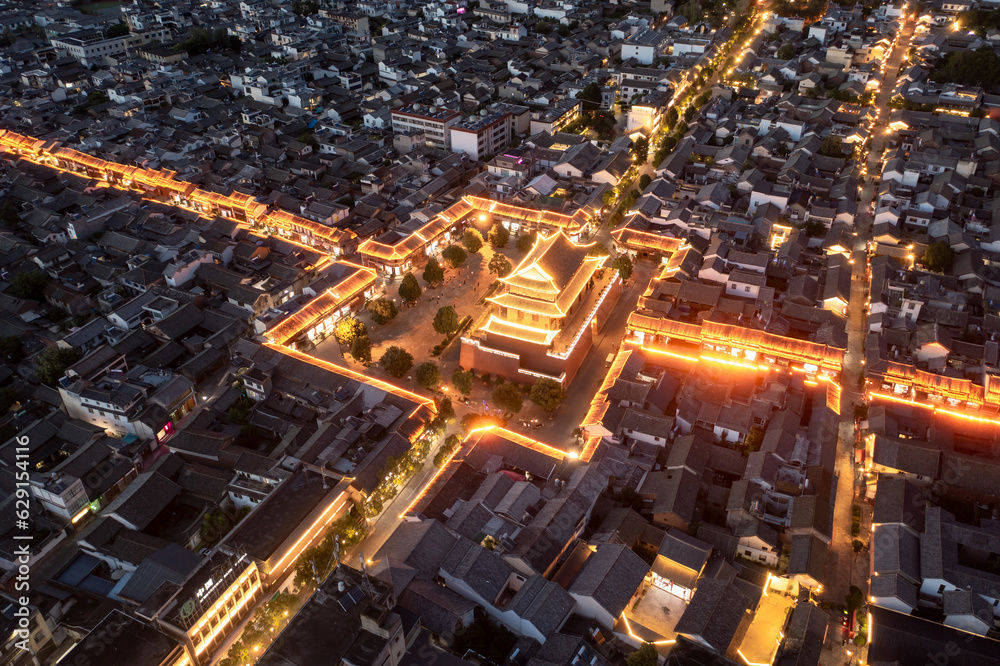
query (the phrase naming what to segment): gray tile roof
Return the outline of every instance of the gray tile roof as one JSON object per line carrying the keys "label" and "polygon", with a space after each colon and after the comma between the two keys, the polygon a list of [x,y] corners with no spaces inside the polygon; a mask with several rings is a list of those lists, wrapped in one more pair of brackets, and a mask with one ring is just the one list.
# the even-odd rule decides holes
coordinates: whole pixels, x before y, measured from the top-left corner
{"label": "gray tile roof", "polygon": [[721,653],[727,653],[731,645],[737,637],[745,620],[749,620],[748,614],[751,604],[750,599],[732,583],[716,579],[702,579],[699,583],[694,595],[675,627],[676,633],[699,637]]}
{"label": "gray tile roof", "polygon": [[924,516],[926,505],[926,499],[922,490],[912,482],[901,477],[895,477],[880,475],[877,482],[873,516],[873,525],[896,523],[906,525],[918,533],[922,532],[924,528]]}
{"label": "gray tile roof", "polygon": [[643,580],[650,568],[643,560],[626,546],[615,544],[600,544],[597,549],[587,560],[570,586],[569,592],[575,596],[592,598],[614,617],[618,617],[624,609]]}
{"label": "gray tile roof", "polygon": [[531,624],[544,636],[548,636],[558,630],[573,611],[575,602],[571,595],[558,584],[539,575],[528,578],[514,597],[509,607],[515,614]]}
{"label": "gray tile roof", "polygon": [[374,559],[390,558],[398,562],[404,563],[416,569],[427,578],[436,576],[443,562],[459,539],[439,522],[431,520],[418,522],[403,522],[396,528],[377,553]]}
{"label": "gray tile roof", "polygon": [[492,604],[504,588],[514,570],[498,553],[489,550],[465,538],[460,538],[442,562],[441,570],[463,582],[487,602]]}
{"label": "gray tile roof", "polygon": [[109,516],[117,516],[141,530],[151,523],[161,511],[181,493],[181,487],[157,472],[145,472],[134,481],[104,509],[103,514]]}

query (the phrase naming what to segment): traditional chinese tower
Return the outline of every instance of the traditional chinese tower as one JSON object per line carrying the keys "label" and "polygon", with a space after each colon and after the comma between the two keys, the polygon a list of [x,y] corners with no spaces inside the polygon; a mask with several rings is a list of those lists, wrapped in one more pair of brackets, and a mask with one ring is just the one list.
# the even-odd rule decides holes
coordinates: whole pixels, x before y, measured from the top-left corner
{"label": "traditional chinese tower", "polygon": [[499,375],[510,381],[530,384],[542,377],[551,378],[566,387],[576,373],[591,347],[593,334],[599,331],[620,295],[621,283],[618,272],[604,267],[607,255],[589,255],[593,244],[576,244],[559,231],[547,237],[540,237],[530,252],[508,276],[501,279],[500,291],[487,299],[491,304],[484,323],[462,342],[460,363],[463,369]]}

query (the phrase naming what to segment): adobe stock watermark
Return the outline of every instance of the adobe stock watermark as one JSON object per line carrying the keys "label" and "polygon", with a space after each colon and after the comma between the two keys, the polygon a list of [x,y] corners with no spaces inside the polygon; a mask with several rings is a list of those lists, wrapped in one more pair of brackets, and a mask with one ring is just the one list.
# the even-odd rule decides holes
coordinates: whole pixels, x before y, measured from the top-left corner
{"label": "adobe stock watermark", "polygon": [[16,558],[17,572],[14,582],[14,591],[20,593],[15,599],[16,606],[14,613],[17,623],[14,633],[18,639],[15,644],[20,651],[32,652],[29,644],[31,611],[29,594],[31,589],[30,572],[30,542],[32,538],[30,524],[29,455],[29,437],[20,435],[16,439],[15,454],[16,480],[15,499],[15,532],[13,539],[20,542],[13,551]]}

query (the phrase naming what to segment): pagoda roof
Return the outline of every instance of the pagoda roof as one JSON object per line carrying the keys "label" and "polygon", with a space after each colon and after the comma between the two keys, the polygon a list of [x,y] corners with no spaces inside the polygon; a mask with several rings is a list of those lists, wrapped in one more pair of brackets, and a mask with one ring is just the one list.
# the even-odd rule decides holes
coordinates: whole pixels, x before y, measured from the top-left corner
{"label": "pagoda roof", "polygon": [[[500,281],[512,287],[541,295],[555,296],[560,295],[574,282],[574,278],[581,272],[588,273],[587,280],[603,263],[606,256],[587,256],[594,243],[584,245],[574,243],[560,231],[547,237],[540,237],[530,252],[512,272]],[[576,298],[576,293],[572,293],[572,298]]]}
{"label": "pagoda roof", "polygon": [[349,303],[353,299],[375,283],[377,275],[373,270],[355,265],[355,271],[339,283],[323,292],[299,310],[293,313],[267,331],[266,336],[269,341],[279,344],[286,344],[313,325],[320,319]]}
{"label": "pagoda roof", "polygon": [[481,330],[500,336],[519,339],[530,343],[549,345],[560,331],[542,329],[503,320],[492,314],[487,323]]}

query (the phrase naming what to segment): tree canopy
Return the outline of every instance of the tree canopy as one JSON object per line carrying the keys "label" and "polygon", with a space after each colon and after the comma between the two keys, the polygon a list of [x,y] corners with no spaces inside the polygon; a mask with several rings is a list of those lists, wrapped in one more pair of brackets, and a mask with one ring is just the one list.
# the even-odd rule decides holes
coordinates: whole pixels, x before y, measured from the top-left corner
{"label": "tree canopy", "polygon": [[229,35],[225,28],[219,28],[214,31],[210,28],[199,28],[195,27],[189,32],[187,40],[177,45],[174,49],[187,51],[192,56],[201,54],[213,48],[219,48],[229,51],[240,51],[242,44],[238,37]]}
{"label": "tree canopy", "polygon": [[374,322],[381,325],[386,323],[395,317],[397,313],[396,307],[390,300],[383,298],[379,298],[368,303],[367,308]]}
{"label": "tree canopy", "polygon": [[488,264],[489,272],[494,273],[501,278],[506,277],[511,272],[513,267],[508,259],[503,255],[499,253],[495,253]]}
{"label": "tree canopy", "polygon": [[473,373],[469,371],[463,371],[459,368],[457,368],[453,371],[451,379],[452,383],[459,392],[466,396],[470,394],[472,389]]}
{"label": "tree canopy", "polygon": [[105,37],[109,39],[116,37],[120,37],[128,35],[130,32],[128,25],[119,21],[118,23],[112,25],[105,30]]}
{"label": "tree canopy", "polygon": [[454,331],[458,328],[459,318],[454,307],[449,305],[440,308],[436,314],[433,321],[433,326],[435,331],[441,334],[446,335]]}
{"label": "tree canopy", "polygon": [[367,337],[356,337],[351,344],[351,354],[354,359],[366,366],[371,364],[371,340]]}
{"label": "tree canopy", "polygon": [[523,405],[523,398],[520,392],[514,384],[505,383],[497,386],[492,393],[492,401],[501,411],[513,414],[519,413]]}
{"label": "tree canopy", "polygon": [[348,317],[338,322],[335,328],[334,334],[339,343],[345,345],[352,344],[355,339],[360,338],[368,338],[369,336],[367,329],[364,323],[353,317]]}
{"label": "tree canopy", "polygon": [[467,260],[467,254],[460,245],[449,245],[442,253],[442,257],[455,269]]}
{"label": "tree canopy", "polygon": [[611,267],[619,272],[620,277],[623,281],[627,281],[633,273],[633,266],[631,261],[627,255],[621,255],[613,260]]}
{"label": "tree canopy", "polygon": [[639,137],[634,143],[632,149],[632,154],[634,158],[634,163],[637,165],[641,165],[645,163],[648,157],[649,141],[647,137]]}
{"label": "tree canopy", "polygon": [[422,291],[416,279],[411,273],[407,273],[403,278],[400,284],[398,291],[399,295],[403,300],[411,303],[416,301],[422,293]]}
{"label": "tree canopy", "polygon": [[547,378],[540,378],[531,388],[529,396],[532,401],[548,412],[552,412],[559,406],[566,396],[565,392],[558,382]]}
{"label": "tree canopy", "polygon": [[42,300],[45,287],[51,282],[51,278],[47,273],[40,271],[14,273],[10,280],[10,292],[20,298],[31,300]]}
{"label": "tree canopy", "polygon": [[782,46],[778,50],[776,55],[778,59],[785,60],[793,59],[796,53],[794,45],[790,43],[787,43]]}
{"label": "tree canopy", "polygon": [[506,247],[509,241],[510,233],[502,224],[498,223],[493,226],[490,232],[489,237],[490,242],[493,247],[498,249]]}
{"label": "tree canopy", "polygon": [[519,251],[526,252],[530,250],[534,245],[538,235],[534,232],[531,233],[522,235],[518,238],[516,246]]}
{"label": "tree canopy", "polygon": [[67,368],[78,361],[82,355],[76,348],[48,348],[37,357],[35,371],[40,381],[49,385],[55,384],[63,375]]}
{"label": "tree canopy", "polygon": [[931,80],[938,83],[951,83],[980,86],[988,88],[1000,82],[1000,58],[996,55],[991,46],[984,46],[973,51],[965,50],[953,51],[945,55],[942,61],[938,64],[937,71],[931,76]]}
{"label": "tree canopy", "polygon": [[428,361],[420,364],[416,367],[415,376],[419,384],[424,388],[428,390],[435,391],[439,389],[443,380],[441,371],[437,364],[432,361]]}
{"label": "tree canopy", "polygon": [[658,654],[653,644],[646,642],[641,647],[630,654],[627,659],[627,666],[656,666],[658,662]]}
{"label": "tree canopy", "polygon": [[929,269],[933,271],[946,272],[952,267],[955,253],[947,241],[942,240],[931,244],[927,247],[922,258],[922,263]]}
{"label": "tree canopy", "polygon": [[828,157],[839,158],[845,157],[842,150],[842,138],[832,134],[824,138],[820,146],[819,151],[820,154]]}
{"label": "tree canopy", "polygon": [[443,269],[435,257],[430,257],[423,273],[423,280],[429,284],[434,284],[442,282],[444,279],[444,271]]}
{"label": "tree canopy", "polygon": [[583,101],[582,111],[593,111],[599,109],[602,103],[602,93],[601,86],[595,81],[591,81],[577,94],[577,98]]}
{"label": "tree canopy", "polygon": [[478,230],[471,228],[464,230],[462,242],[468,252],[473,253],[478,253],[484,244],[484,240],[481,233]]}
{"label": "tree canopy", "polygon": [[380,359],[379,363],[382,368],[391,375],[396,378],[401,378],[413,367],[413,356],[401,347],[393,345],[387,348]]}

